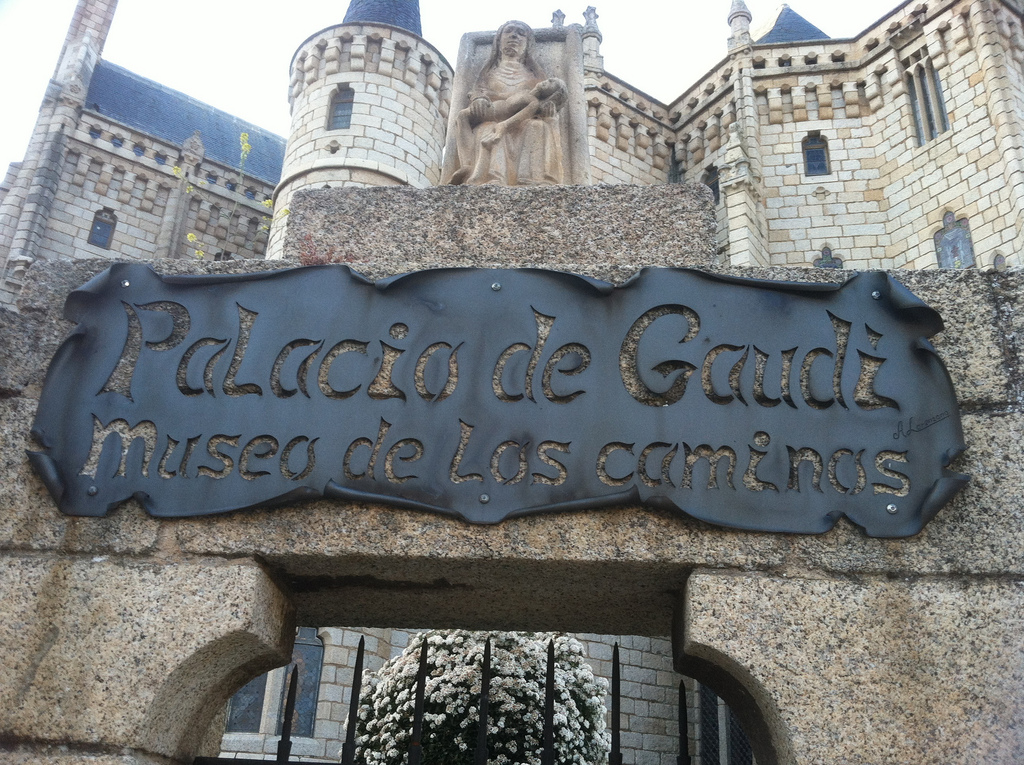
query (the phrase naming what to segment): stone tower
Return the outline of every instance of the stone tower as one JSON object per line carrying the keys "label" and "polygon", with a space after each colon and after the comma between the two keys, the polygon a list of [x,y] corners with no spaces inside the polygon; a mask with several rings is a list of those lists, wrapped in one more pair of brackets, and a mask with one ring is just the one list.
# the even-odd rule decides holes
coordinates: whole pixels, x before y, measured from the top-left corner
{"label": "stone tower", "polygon": [[41,256],[40,246],[50,215],[66,155],[68,136],[73,131],[86,98],[93,72],[100,58],[116,7],[116,0],[79,0],[54,73],[47,87],[26,155],[0,208],[0,298],[6,293],[13,295],[20,291],[21,279],[28,266]]}
{"label": "stone tower", "polygon": [[292,122],[280,183],[275,193],[276,221],[271,231],[268,258],[281,258],[287,215],[281,215],[296,190],[313,187],[408,185],[421,188],[436,185],[440,181],[442,152],[451,97],[452,69],[443,56],[420,36],[419,0],[353,0],[342,23],[316,32],[299,46],[292,60],[289,98]]}

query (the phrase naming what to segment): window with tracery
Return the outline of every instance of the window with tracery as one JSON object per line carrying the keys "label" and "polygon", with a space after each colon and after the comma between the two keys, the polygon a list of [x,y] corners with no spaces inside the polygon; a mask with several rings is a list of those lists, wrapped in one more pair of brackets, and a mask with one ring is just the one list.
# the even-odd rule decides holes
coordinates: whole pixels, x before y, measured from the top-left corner
{"label": "window with tracery", "polygon": [[905,81],[912,112],[918,146],[922,146],[950,128],[941,81],[926,53],[922,50],[903,61],[905,72]]}

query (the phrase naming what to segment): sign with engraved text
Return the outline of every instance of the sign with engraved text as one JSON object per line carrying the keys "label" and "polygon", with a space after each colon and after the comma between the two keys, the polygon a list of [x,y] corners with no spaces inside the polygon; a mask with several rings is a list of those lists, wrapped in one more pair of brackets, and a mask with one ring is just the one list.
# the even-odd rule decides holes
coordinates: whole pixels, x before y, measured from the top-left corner
{"label": "sign with engraved text", "polygon": [[133,496],[155,517],[199,516],[322,496],[362,502],[382,502],[491,524],[521,514],[633,503],[675,509],[708,522],[743,529],[821,534],[844,515],[874,537],[915,535],[968,479],[945,468],[964,446],[955,396],[946,370],[927,339],[943,328],[938,314],[882,272],[857,275],[841,286],[752,281],[674,269],[646,269],[619,287],[584,277],[542,270],[447,269],[414,273],[374,283],[339,265],[235,276],[162,277],[143,265],[115,265],[70,295],[65,314],[78,325],[51,363],[33,432],[45,448],[29,456],[64,513],[97,517]]}

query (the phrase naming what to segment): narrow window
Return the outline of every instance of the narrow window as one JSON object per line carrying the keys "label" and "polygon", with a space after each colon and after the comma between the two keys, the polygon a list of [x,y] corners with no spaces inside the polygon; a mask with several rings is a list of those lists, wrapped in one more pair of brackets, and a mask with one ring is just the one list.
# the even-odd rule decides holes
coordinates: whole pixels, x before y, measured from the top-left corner
{"label": "narrow window", "polygon": [[354,91],[350,88],[346,86],[336,91],[332,98],[329,114],[328,130],[340,130],[350,128],[354,97]]}
{"label": "narrow window", "polygon": [[155,156],[155,160],[158,165],[165,165],[167,160],[167,156],[161,153],[157,153]]}
{"label": "narrow window", "polygon": [[929,66],[935,91],[936,106],[940,119],[942,132],[950,129],[942,88],[941,81],[937,72],[933,68]]}
{"label": "narrow window", "polygon": [[728,747],[728,765],[752,765],[753,759],[751,746],[733,710],[729,707],[727,715]]}
{"label": "narrow window", "polygon": [[120,136],[116,136],[111,139],[112,145],[116,148],[122,147],[124,143],[124,139]]}
{"label": "narrow window", "polygon": [[256,196],[256,191],[252,188],[248,188],[244,191],[246,198],[251,200],[255,200]]}
{"label": "narrow window", "polygon": [[716,765],[720,762],[720,740],[719,709],[718,696],[709,688],[701,684],[699,688],[699,747],[701,762]]}
{"label": "narrow window", "polygon": [[[317,629],[310,627],[299,627],[294,646],[292,660],[298,676],[295,709],[293,720],[292,735],[302,737],[313,737],[319,687],[324,651],[323,643],[317,635]],[[278,720],[278,736],[281,732],[287,689],[283,685]]]}
{"label": "narrow window", "polygon": [[912,72],[906,75],[907,87],[912,109],[913,118],[915,125],[917,145],[922,146],[925,142],[925,134],[923,128],[919,102]]}
{"label": "narrow window", "polygon": [[136,156],[143,156],[145,152],[145,148],[139,144],[134,144],[133,151]]}
{"label": "narrow window", "polygon": [[105,208],[95,213],[89,236],[87,242],[92,244],[109,250],[116,223],[116,218],[113,213],[109,208]]}
{"label": "narrow window", "polygon": [[927,128],[927,136],[928,140],[935,138],[939,132],[936,128],[935,109],[929,89],[924,68],[922,67],[917,70],[918,79],[924,108],[923,109],[926,120]]}
{"label": "narrow window", "polygon": [[802,140],[802,146],[805,163],[805,176],[830,175],[827,141],[817,133],[810,133]]}
{"label": "narrow window", "polygon": [[710,166],[705,172],[701,181],[710,188],[712,192],[715,204],[720,204],[720,198],[719,173],[715,166]]}
{"label": "narrow window", "polygon": [[683,183],[684,179],[684,170],[682,164],[678,159],[674,145],[670,145],[668,180],[669,184],[676,184]]}
{"label": "narrow window", "polygon": [[229,700],[228,717],[226,728],[226,732],[260,733],[264,699],[267,680],[267,675],[263,674],[248,683]]}
{"label": "narrow window", "polygon": [[943,95],[941,81],[938,74],[929,60],[920,53],[903,62],[907,70],[905,76],[908,96],[910,100],[918,146],[922,146],[942,133],[950,129],[950,125]]}
{"label": "narrow window", "polygon": [[217,185],[217,176],[209,172],[206,176],[206,182],[212,185]]}

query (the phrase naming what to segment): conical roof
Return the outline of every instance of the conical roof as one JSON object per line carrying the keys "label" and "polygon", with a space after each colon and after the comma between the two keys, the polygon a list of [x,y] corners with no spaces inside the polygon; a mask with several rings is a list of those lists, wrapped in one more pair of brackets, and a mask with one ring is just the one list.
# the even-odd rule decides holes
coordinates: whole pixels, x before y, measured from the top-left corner
{"label": "conical roof", "polygon": [[422,36],[419,4],[418,0],[351,0],[348,10],[344,18],[344,23],[357,22],[370,22],[381,23],[402,28]]}
{"label": "conical roof", "polygon": [[759,25],[759,34],[752,35],[755,39],[755,44],[770,44],[791,43],[831,39],[828,35],[794,11],[784,3],[778,10],[772,19],[768,20],[767,25]]}

